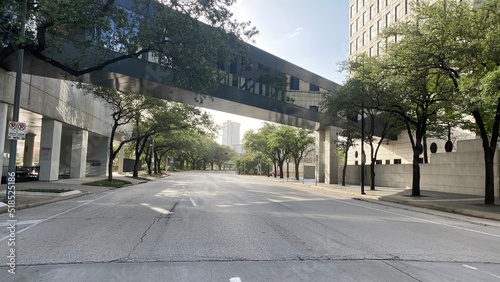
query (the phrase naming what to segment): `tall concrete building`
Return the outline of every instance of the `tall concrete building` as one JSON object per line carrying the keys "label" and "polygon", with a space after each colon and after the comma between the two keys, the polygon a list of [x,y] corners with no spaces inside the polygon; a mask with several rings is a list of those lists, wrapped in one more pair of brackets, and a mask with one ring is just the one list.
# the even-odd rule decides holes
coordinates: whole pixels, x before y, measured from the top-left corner
{"label": "tall concrete building", "polygon": [[[349,0],[349,56],[352,58],[357,55],[364,53],[370,56],[378,56],[383,50],[385,46],[385,41],[378,37],[383,29],[390,26],[395,23],[403,20],[411,14],[411,5],[415,0]],[[476,5],[481,1],[475,0],[465,0]],[[419,0],[422,1],[428,1],[430,4],[438,0]],[[398,37],[391,39],[397,42]]]}
{"label": "tall concrete building", "polygon": [[[349,59],[352,60],[357,56],[361,54],[365,54],[369,56],[379,56],[384,52],[386,45],[386,41],[379,36],[384,29],[399,22],[407,20],[412,15],[412,3],[418,1],[416,0],[349,0],[349,40],[350,48]],[[388,140],[381,145],[377,157],[377,164],[411,164],[413,160],[413,152],[407,132],[403,131],[397,136],[397,140]],[[474,134],[460,130],[453,130],[453,137],[458,140],[469,139],[474,138]],[[360,153],[358,149],[350,150],[349,159],[349,164],[355,164],[360,163],[360,158],[356,157]],[[440,148],[444,148],[444,144],[445,140],[429,139],[428,144],[435,142]],[[462,0],[469,2],[474,5],[478,5],[480,1],[476,0]],[[393,42],[397,42],[402,39],[396,37],[388,39]],[[437,0],[418,0],[419,1],[425,1],[431,4],[437,2]],[[365,147],[365,150],[370,150]]]}
{"label": "tall concrete building", "polygon": [[222,144],[223,145],[231,146],[232,147],[240,144],[240,124],[229,120],[228,121],[223,123],[223,127]]}

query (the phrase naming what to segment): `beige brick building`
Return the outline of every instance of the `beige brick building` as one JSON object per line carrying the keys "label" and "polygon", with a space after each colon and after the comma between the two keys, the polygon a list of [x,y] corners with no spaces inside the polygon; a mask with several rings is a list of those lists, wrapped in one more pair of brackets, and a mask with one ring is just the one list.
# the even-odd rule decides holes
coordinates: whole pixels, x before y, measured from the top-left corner
{"label": "beige brick building", "polygon": [[[411,13],[411,3],[418,0],[349,0],[349,51],[350,59],[359,54],[365,53],[371,56],[376,56],[380,54],[385,46],[385,42],[379,38],[379,34],[387,27],[408,17]],[[459,0],[466,1],[476,4],[481,1],[475,0]],[[431,3],[438,1],[436,0],[419,0],[422,1],[427,1]],[[398,37],[391,40],[397,41]]]}

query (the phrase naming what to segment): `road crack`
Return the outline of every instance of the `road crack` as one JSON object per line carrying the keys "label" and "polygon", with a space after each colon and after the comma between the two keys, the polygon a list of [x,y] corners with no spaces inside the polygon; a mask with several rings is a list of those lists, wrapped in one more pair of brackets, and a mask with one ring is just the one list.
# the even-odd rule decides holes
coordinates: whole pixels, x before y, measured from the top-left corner
{"label": "road crack", "polygon": [[132,253],[136,250],[138,246],[144,242],[144,240],[148,233],[156,223],[163,219],[167,219],[165,225],[167,225],[170,218],[176,207],[179,203],[181,200],[180,198],[172,207],[168,213],[161,213],[157,216],[156,216],[152,222],[144,231],[138,243],[134,245],[134,246],[127,255],[125,259],[121,260],[122,261],[126,261],[130,260],[130,257]]}

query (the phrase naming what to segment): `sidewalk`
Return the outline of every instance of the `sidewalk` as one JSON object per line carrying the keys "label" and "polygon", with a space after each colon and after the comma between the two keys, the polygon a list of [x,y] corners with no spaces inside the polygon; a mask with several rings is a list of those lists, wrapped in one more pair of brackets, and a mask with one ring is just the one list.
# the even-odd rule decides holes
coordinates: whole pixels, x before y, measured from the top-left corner
{"label": "sidewalk", "polygon": [[284,183],[296,184],[329,191],[347,196],[357,200],[379,202],[386,202],[434,210],[473,217],[498,221],[500,221],[500,198],[495,198],[496,202],[494,206],[490,206],[484,205],[484,197],[475,195],[470,195],[449,193],[421,190],[421,196],[417,197],[411,197],[411,188],[381,187],[376,187],[376,190],[371,190],[369,185],[364,187],[365,196],[361,194],[361,187],[357,185],[349,185],[343,186],[339,184],[333,184],[315,183],[314,179],[307,179],[304,184],[302,180],[298,181],[289,177],[289,180],[269,177],[270,179]]}
{"label": "sidewalk", "polygon": [[[25,182],[16,182],[16,210],[19,210],[34,207],[81,196],[96,193],[107,191],[118,188],[82,185],[86,183],[106,179],[105,175],[97,177],[75,178],[68,179],[64,179],[48,182],[33,181]],[[61,194],[38,192],[40,193],[27,193],[21,191],[27,189],[65,190],[80,191],[80,193],[59,193]],[[125,180],[131,182],[131,185],[147,182],[147,180],[130,178],[126,175],[113,174],[113,179]],[[5,213],[8,207],[0,201],[0,213]],[[2,184],[0,195],[5,195],[6,184]]]}
{"label": "sidewalk", "polygon": [[[496,205],[492,206],[488,206],[484,205],[484,198],[480,196],[446,193],[422,190],[420,197],[411,197],[411,189],[404,188],[384,187],[378,187],[372,191],[369,186],[365,186],[365,195],[361,195],[361,190],[360,186],[350,185],[342,186],[338,184],[333,184],[315,183],[314,179],[296,181],[292,178],[286,179],[258,176],[251,177],[257,177],[262,181],[270,181],[293,185],[299,185],[312,188],[321,189],[363,201],[387,202],[463,215],[473,217],[500,221],[500,199],[496,198]],[[87,177],[89,178],[69,179],[62,179],[57,181],[47,182],[22,182],[16,183],[16,191],[30,188],[43,189],[59,189],[78,190],[82,192],[78,194],[64,196],[52,194],[48,195],[40,195],[44,193],[36,195],[22,195],[16,194],[16,209],[23,209],[68,199],[92,193],[104,192],[116,188],[81,185],[84,183],[103,179],[106,177]],[[130,178],[125,175],[121,175],[115,174],[112,178],[117,179],[126,180],[132,183],[131,185],[146,182],[147,180]],[[8,207],[4,206],[0,208],[0,213],[5,213]],[[5,183],[0,187],[5,190]]]}

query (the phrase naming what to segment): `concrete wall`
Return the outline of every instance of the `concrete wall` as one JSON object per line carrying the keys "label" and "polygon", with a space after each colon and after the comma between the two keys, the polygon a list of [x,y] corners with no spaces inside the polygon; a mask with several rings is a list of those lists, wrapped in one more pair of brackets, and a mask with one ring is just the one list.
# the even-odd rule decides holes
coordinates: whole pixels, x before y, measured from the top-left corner
{"label": "concrete wall", "polygon": [[[34,153],[38,152],[41,143],[40,138],[43,127],[43,120],[50,120],[62,124],[62,135],[48,138],[60,138],[56,146],[44,146],[57,153],[57,158],[44,165],[55,171],[46,180],[57,180],[57,170],[59,175],[68,175],[72,168],[72,162],[79,161],[83,166],[87,160],[86,175],[106,175],[106,170],[108,138],[111,132],[111,112],[105,103],[89,94],[84,94],[73,82],[23,74],[22,81],[20,103],[20,108],[25,111],[25,116],[20,115],[20,121],[28,123],[28,132],[36,135]],[[15,73],[7,72],[0,70],[0,102],[12,105],[14,100]],[[82,132],[82,130],[89,133],[88,145],[90,148],[90,152],[84,152],[83,160],[76,160],[80,156],[73,151],[73,135],[77,132]],[[4,152],[8,152],[8,141],[5,146],[0,147]],[[58,162],[57,168],[52,166],[53,162]],[[73,175],[82,176],[82,172]],[[86,148],[88,144],[81,144]],[[21,152],[18,148],[18,157]]]}
{"label": "concrete wall", "polygon": [[[438,153],[430,155],[430,163],[426,164],[420,164],[421,176],[420,182],[422,190],[459,193],[484,196],[484,187],[485,177],[483,152],[480,139],[473,140],[465,140],[457,142],[457,151],[448,153]],[[376,165],[375,171],[376,175],[375,181],[377,186],[402,187],[411,187],[412,179],[412,164],[404,164],[396,165],[392,164],[390,165]],[[353,184],[360,184],[360,165],[348,165],[346,179],[346,183]],[[495,177],[494,181],[495,189],[495,196],[499,198],[500,192],[500,172],[499,151],[497,150],[494,161],[494,167]],[[365,173],[366,185],[370,183],[369,165],[367,163]]]}
{"label": "concrete wall", "polygon": [[[82,91],[76,88],[75,84],[68,81],[53,79],[30,75],[23,75],[23,83],[21,89],[20,107],[33,112],[85,130],[91,131],[104,136],[109,136],[111,130],[109,109],[99,100],[95,99],[92,95],[84,95]],[[13,105],[14,97],[15,75],[16,74],[0,70],[0,100]]]}

